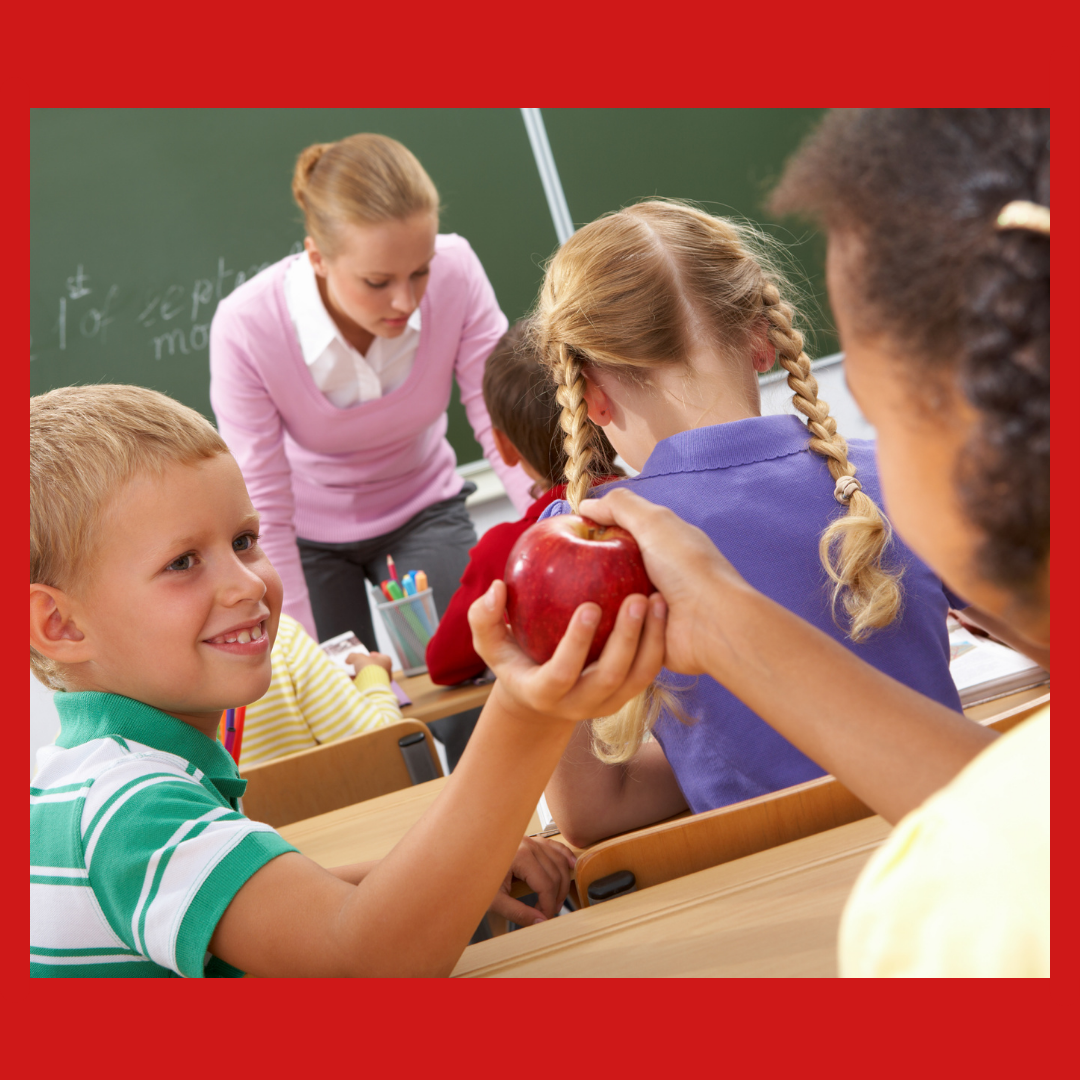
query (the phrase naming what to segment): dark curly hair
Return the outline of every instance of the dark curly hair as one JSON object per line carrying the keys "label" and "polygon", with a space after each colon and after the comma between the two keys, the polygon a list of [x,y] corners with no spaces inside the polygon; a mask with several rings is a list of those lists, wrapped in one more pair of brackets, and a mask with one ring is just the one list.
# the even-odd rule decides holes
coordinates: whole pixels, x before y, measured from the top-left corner
{"label": "dark curly hair", "polygon": [[863,302],[858,332],[882,333],[898,344],[910,368],[912,389],[933,410],[943,385],[956,384],[982,417],[953,478],[966,515],[985,535],[977,557],[982,576],[1025,597],[1031,595],[1047,564],[1050,535],[1050,237],[1023,229],[997,230],[997,213],[1013,199],[1050,206],[1049,109],[989,109],[985,110],[846,110],[829,113],[790,161],[768,205],[775,214],[798,213],[819,221],[830,232],[855,234],[863,246],[855,288]]}

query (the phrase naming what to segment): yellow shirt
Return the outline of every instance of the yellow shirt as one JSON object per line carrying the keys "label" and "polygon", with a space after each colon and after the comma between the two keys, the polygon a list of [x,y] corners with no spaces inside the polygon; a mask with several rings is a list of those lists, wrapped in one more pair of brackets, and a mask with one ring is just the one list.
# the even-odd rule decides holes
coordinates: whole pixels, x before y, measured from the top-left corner
{"label": "yellow shirt", "polygon": [[1050,825],[1049,706],[987,747],[945,787],[900,821],[884,845],[870,859],[847,902],[840,926],[840,973],[845,976],[1050,976]]}
{"label": "yellow shirt", "polygon": [[386,671],[374,664],[363,667],[354,680],[334,665],[296,620],[282,613],[271,656],[272,678],[266,695],[246,708],[240,763],[240,769],[288,754],[377,728],[401,720],[401,711]]}

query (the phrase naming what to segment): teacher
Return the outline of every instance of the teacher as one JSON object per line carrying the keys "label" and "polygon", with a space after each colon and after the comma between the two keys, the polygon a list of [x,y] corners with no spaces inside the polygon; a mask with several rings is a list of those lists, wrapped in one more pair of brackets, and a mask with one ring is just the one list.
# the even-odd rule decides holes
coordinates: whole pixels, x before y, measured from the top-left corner
{"label": "teacher", "polygon": [[519,467],[507,469],[496,451],[481,388],[485,360],[508,325],[479,260],[464,237],[438,234],[439,199],[435,186],[415,156],[397,141],[377,134],[358,134],[339,141],[308,146],[297,159],[292,189],[306,226],[305,251],[272,265],[229,295],[218,307],[210,330],[210,396],[220,432],[237,460],[262,521],[261,544],[284,582],[284,608],[319,641],[353,629],[369,649],[376,646],[365,584],[386,579],[388,553],[402,570],[425,570],[440,616],[457,586],[476,537],[464,500],[476,488],[457,475],[455,454],[445,436],[453,377],[476,438],[520,512],[528,505],[530,480]]}

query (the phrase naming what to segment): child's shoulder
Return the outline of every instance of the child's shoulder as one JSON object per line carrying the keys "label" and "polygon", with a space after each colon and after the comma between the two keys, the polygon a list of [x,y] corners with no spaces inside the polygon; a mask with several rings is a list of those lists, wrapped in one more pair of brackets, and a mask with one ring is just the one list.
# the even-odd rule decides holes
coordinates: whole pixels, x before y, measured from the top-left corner
{"label": "child's shoulder", "polygon": [[31,802],[48,801],[60,790],[71,791],[73,785],[85,796],[94,786],[99,794],[104,787],[121,785],[137,773],[169,773],[186,780],[191,780],[187,761],[176,754],[114,735],[104,735],[70,747],[54,745],[43,748],[39,755],[39,768],[31,787]]}
{"label": "child's shoulder", "polygon": [[38,758],[41,766],[30,788],[32,864],[53,865],[51,856],[64,849],[76,860],[71,865],[89,867],[91,858],[104,832],[113,838],[133,828],[145,832],[161,814],[156,808],[164,796],[174,805],[180,791],[180,801],[191,806],[187,816],[197,817],[217,808],[220,802],[204,788],[197,770],[182,756],[115,735],[106,735],[69,747],[52,746]]}
{"label": "child's shoulder", "polygon": [[[633,487],[635,478],[612,476],[595,481],[588,496],[594,498],[601,498],[610,491],[622,486]],[[551,517],[574,513],[569,501],[563,498],[556,497],[547,505],[539,516],[539,520],[545,520]],[[561,485],[556,491],[557,495],[565,492],[565,485]]]}
{"label": "child's shoulder", "polygon": [[502,575],[510,552],[520,536],[539,520],[551,516],[551,507],[565,504],[569,513],[569,505],[561,502],[557,497],[566,490],[562,484],[537,497],[522,517],[515,521],[500,523],[489,528],[470,551],[470,569],[490,572],[490,580]]}
{"label": "child's shoulder", "polygon": [[558,499],[549,504],[541,514],[538,520],[545,520],[552,517],[573,513],[572,508],[569,502],[564,499]]}
{"label": "child's shoulder", "polygon": [[274,652],[291,649],[302,642],[304,638],[310,638],[303,626],[295,619],[283,611],[280,615],[274,645]]}
{"label": "child's shoulder", "polygon": [[491,580],[502,575],[510,552],[520,536],[535,522],[536,518],[524,517],[516,521],[500,523],[491,527],[484,533],[470,552],[470,567],[491,571]]}

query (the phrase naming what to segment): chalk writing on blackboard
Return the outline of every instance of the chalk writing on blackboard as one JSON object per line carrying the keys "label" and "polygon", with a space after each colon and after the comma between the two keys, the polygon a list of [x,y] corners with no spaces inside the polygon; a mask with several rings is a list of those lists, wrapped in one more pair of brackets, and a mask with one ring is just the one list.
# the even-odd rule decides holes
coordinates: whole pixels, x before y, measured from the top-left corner
{"label": "chalk writing on blackboard", "polygon": [[68,278],[66,282],[68,293],[68,297],[73,300],[89,294],[92,290],[87,285],[83,267],[80,263],[77,268],[76,274]]}
{"label": "chalk writing on blackboard", "polygon": [[[76,264],[75,272],[65,278],[62,294],[58,299],[57,320],[54,327],[60,351],[66,351],[76,335],[106,344],[109,326],[117,321],[119,311],[134,311],[134,322],[149,331],[146,341],[147,352],[157,361],[204,351],[208,348],[210,322],[218,304],[224,297],[271,265],[266,261],[237,270],[230,267],[225,257],[218,257],[214,273],[194,279],[191,284],[174,282],[145,294],[137,304],[131,304],[130,294],[125,298],[119,285],[111,282],[103,292],[83,263]],[[298,241],[290,248],[290,255],[303,252],[303,243]]]}

